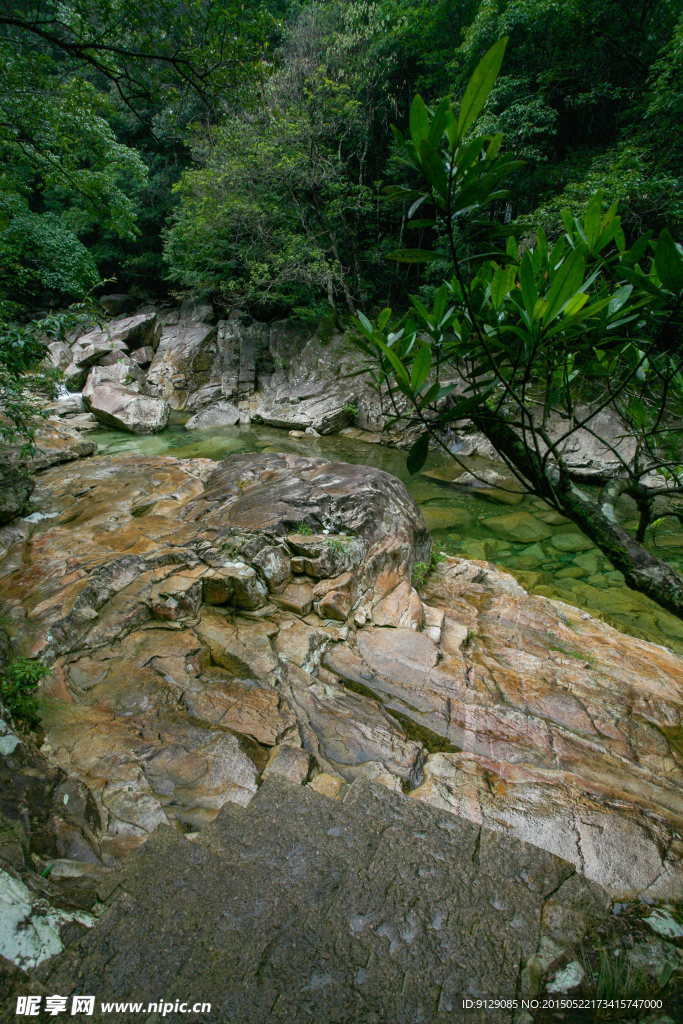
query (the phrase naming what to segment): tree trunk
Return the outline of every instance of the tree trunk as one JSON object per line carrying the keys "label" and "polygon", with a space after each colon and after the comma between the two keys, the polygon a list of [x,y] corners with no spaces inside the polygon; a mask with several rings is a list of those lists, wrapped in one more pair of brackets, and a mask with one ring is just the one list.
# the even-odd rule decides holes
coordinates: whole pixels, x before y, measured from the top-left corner
{"label": "tree trunk", "polygon": [[683,576],[669,563],[652,555],[620,525],[608,504],[602,505],[583,492],[562,470],[552,466],[545,470],[535,452],[524,444],[512,427],[494,415],[481,413],[472,415],[473,424],[485,435],[502,458],[519,472],[528,483],[531,492],[554,505],[583,531],[624,576],[627,584],[631,589],[644,594],[666,610],[683,620]]}

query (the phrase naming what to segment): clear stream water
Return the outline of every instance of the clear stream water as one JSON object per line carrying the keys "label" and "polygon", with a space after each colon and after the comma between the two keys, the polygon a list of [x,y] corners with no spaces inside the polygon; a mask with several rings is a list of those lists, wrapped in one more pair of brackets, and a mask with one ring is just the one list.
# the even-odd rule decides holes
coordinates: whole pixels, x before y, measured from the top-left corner
{"label": "clear stream water", "polygon": [[[424,472],[412,478],[406,470],[406,453],[341,435],[293,438],[286,431],[254,425],[188,432],[183,426],[172,426],[154,436],[138,436],[98,429],[87,436],[98,443],[99,454],[168,454],[182,458],[202,457],[220,460],[235,452],[284,452],[372,466],[396,475],[406,484],[422,511],[436,544],[447,554],[486,559],[512,572],[530,592],[556,598],[585,610],[632,635],[664,645],[683,655],[683,622],[625,586],[623,577],[585,536],[537,498],[509,494],[505,503],[480,493],[429,476],[454,467],[449,457],[431,452]],[[683,566],[683,527],[666,519],[647,546],[679,566]],[[533,523],[525,515],[526,535],[539,534],[522,542],[513,539],[515,532],[508,534],[499,517],[522,512],[532,516]],[[619,511],[627,525],[635,515],[635,506],[624,498]]]}

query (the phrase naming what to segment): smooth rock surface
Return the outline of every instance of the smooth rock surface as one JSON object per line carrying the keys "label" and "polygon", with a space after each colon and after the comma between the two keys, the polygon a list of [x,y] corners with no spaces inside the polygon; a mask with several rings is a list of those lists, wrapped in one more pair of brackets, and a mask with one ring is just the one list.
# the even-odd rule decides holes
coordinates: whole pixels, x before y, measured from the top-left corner
{"label": "smooth rock surface", "polygon": [[[118,381],[115,372],[118,367],[96,367],[90,374],[83,390],[83,399],[87,409],[103,424],[135,434],[149,434],[159,432],[167,426],[170,413],[170,405],[164,400],[140,394],[139,390]],[[120,373],[127,373],[127,367],[122,367]]]}
{"label": "smooth rock surface", "polygon": [[522,965],[532,958],[544,937],[541,919],[549,897],[560,903],[563,882],[573,876],[571,866],[535,848],[418,804],[365,781],[355,782],[341,802],[279,778],[269,777],[247,810],[226,809],[195,843],[161,829],[101,893],[109,906],[101,920],[80,942],[34,973],[35,978],[52,990],[67,993],[85,989],[101,999],[173,1002],[185,992],[212,1005],[204,1020],[250,1022],[310,1020],[362,1024],[383,1020],[404,1024],[439,1021],[509,1023],[510,1011],[491,1008],[486,1013],[462,1009],[463,997],[515,997]]}

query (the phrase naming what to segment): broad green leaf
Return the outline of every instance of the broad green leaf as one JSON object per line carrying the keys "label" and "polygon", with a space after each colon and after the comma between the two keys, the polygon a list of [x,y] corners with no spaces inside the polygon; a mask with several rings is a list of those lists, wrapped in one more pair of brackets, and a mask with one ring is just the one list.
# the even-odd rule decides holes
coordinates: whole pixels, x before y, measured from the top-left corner
{"label": "broad green leaf", "polygon": [[548,307],[547,301],[542,296],[536,300],[532,315],[532,321],[536,322],[542,319]]}
{"label": "broad green leaf", "polygon": [[372,335],[373,327],[370,321],[360,310],[358,313],[358,317],[352,317],[352,320],[365,336],[370,339]]}
{"label": "broad green leaf", "polygon": [[426,192],[413,202],[408,211],[407,217],[410,222],[413,216],[418,210],[422,204],[429,201],[430,199],[429,195]]}
{"label": "broad green leaf", "polygon": [[630,283],[635,287],[661,300],[666,299],[667,293],[657,286],[649,277],[630,268],[621,265],[621,275]]}
{"label": "broad green leaf", "polygon": [[563,311],[563,317],[571,317],[578,313],[585,305],[588,301],[588,295],[582,292],[579,292],[572,297],[566,305]]}
{"label": "broad green leaf", "polygon": [[421,411],[441,396],[443,390],[439,384],[435,383],[429,388],[427,392],[418,404],[418,410]]}
{"label": "broad green leaf", "polygon": [[556,271],[549,290],[546,296],[548,307],[543,321],[548,324],[560,311],[565,304],[580,288],[583,282],[585,264],[583,254],[577,249],[571,251]]}
{"label": "broad green leaf", "polygon": [[519,258],[518,253],[518,245],[515,237],[511,235],[507,240],[506,247],[506,252],[510,259],[516,262]]}
{"label": "broad green leaf", "polygon": [[649,231],[635,241],[629,250],[624,254],[621,260],[621,265],[632,268],[641,260],[647,250],[653,232]]}
{"label": "broad green leaf", "polygon": [[520,279],[523,299],[525,308],[530,317],[533,317],[538,295],[532,261],[529,251],[527,249],[522,257]]}
{"label": "broad green leaf", "polygon": [[468,84],[460,107],[457,124],[458,140],[462,138],[481,112],[492,90],[498,76],[509,37],[504,37],[493,45],[484,56],[475,70]]}
{"label": "broad green leaf", "polygon": [[407,229],[418,229],[433,228],[436,222],[432,219],[417,219],[415,220],[411,220],[405,225]]}
{"label": "broad green leaf", "polygon": [[612,316],[618,312],[624,305],[633,291],[633,285],[625,285],[618,289],[611,297],[608,307],[608,312],[609,316]]}
{"label": "broad green leaf", "polygon": [[446,96],[440,102],[434,114],[429,131],[428,140],[435,149],[439,149],[447,120],[448,114],[451,109],[451,103],[450,96]]}
{"label": "broad green leaf", "polygon": [[448,188],[448,181],[441,153],[427,140],[423,140],[420,146],[420,156],[423,173],[432,187],[443,200],[447,200]]}
{"label": "broad green leaf", "polygon": [[389,361],[395,372],[398,385],[407,397],[412,398],[408,373],[403,363],[397,354],[375,333],[373,336],[373,342],[384,354]]}
{"label": "broad green leaf", "polygon": [[384,308],[380,313],[377,319],[377,328],[379,331],[383,331],[391,316],[392,311],[391,308]]}
{"label": "broad green leaf", "polygon": [[419,349],[411,368],[411,385],[414,391],[418,391],[428,376],[431,368],[431,349],[429,345],[423,344]]}
{"label": "broad green leaf", "polygon": [[418,93],[414,98],[411,105],[410,116],[410,130],[412,141],[418,154],[421,142],[428,137],[430,125],[428,110],[421,96]]}
{"label": "broad green leaf", "polygon": [[603,196],[602,190],[598,190],[590,202],[584,218],[584,232],[589,250],[592,251],[601,234],[602,220],[602,216],[601,212]]}
{"label": "broad green leaf", "polygon": [[442,424],[465,418],[477,409],[482,406],[493,391],[497,385],[492,384],[482,392],[469,398],[457,401],[451,408],[447,410],[438,417],[438,422]]}
{"label": "broad green leaf", "polygon": [[429,447],[429,433],[424,433],[419,437],[410,450],[407,457],[407,467],[410,474],[413,475],[420,471],[425,464],[427,458]]}
{"label": "broad green leaf", "polygon": [[394,251],[388,254],[386,258],[403,263],[428,263],[442,258],[439,254],[429,251],[417,249],[405,249]]}
{"label": "broad green leaf", "polygon": [[495,310],[499,310],[514,284],[514,269],[506,267],[506,268],[497,267],[493,276],[490,287],[491,302]]}
{"label": "broad green leaf", "polygon": [[654,261],[657,273],[663,285],[670,291],[678,295],[683,289],[683,258],[677,249],[669,232],[665,228],[660,234],[655,251]]}

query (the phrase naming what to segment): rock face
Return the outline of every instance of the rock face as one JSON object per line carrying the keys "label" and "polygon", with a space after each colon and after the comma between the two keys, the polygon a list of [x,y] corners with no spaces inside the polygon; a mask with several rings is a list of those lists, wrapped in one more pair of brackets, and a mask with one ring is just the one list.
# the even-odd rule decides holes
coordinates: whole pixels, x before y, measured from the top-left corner
{"label": "rock face", "polygon": [[572,608],[528,595],[512,578],[484,562],[447,559],[418,597],[410,582],[414,561],[429,561],[429,537],[416,504],[396,478],[364,467],[266,453],[233,456],[221,463],[167,458],[97,458],[42,474],[35,497],[50,518],[5,529],[2,609],[17,656],[38,657],[54,669],[44,686],[45,755],[89,789],[99,816],[99,857],[109,865],[167,822],[180,831],[205,828],[226,804],[247,805],[265,772],[312,784],[321,773],[326,792],[364,778],[491,831],[504,832],[557,855],[615,896],[680,897],[682,891],[683,758],[683,665],[667,650],[628,637]]}
{"label": "rock face", "polygon": [[21,513],[34,489],[35,484],[31,478],[8,463],[0,463],[0,526],[4,526]]}
{"label": "rock face", "polygon": [[[290,456],[235,456],[223,464],[169,459],[93,459],[69,473],[42,476],[39,501],[55,518],[34,523],[31,535],[17,534],[4,562],[15,652],[54,664],[44,720],[53,761],[83,781],[94,795],[103,831],[102,857],[108,862],[169,820],[184,828],[202,828],[226,801],[245,804],[253,797],[271,745],[306,746],[326,770],[351,777],[385,763],[403,779],[413,776],[423,751],[377,703],[313,676],[325,647],[346,635],[348,627],[310,615],[306,621],[272,604],[295,580],[312,594],[314,577],[292,574],[296,556],[320,579],[343,571],[356,577],[360,606],[371,607],[410,576],[415,551],[426,557],[430,541],[413,500],[396,479],[367,469]],[[326,522],[342,533],[298,538],[291,529],[307,524],[320,530]],[[32,572],[16,567],[24,549]],[[65,528],[68,532],[68,566],[64,562]]]}
{"label": "rock face", "polygon": [[238,311],[214,327],[205,321],[206,311],[183,307],[179,320],[164,327],[159,348],[148,372],[148,393],[167,399],[174,409],[196,412],[216,402],[238,402],[249,398],[256,389],[258,375],[274,370],[274,360],[282,358],[281,353],[290,356],[301,346],[300,332],[285,323],[270,325],[256,323]]}

